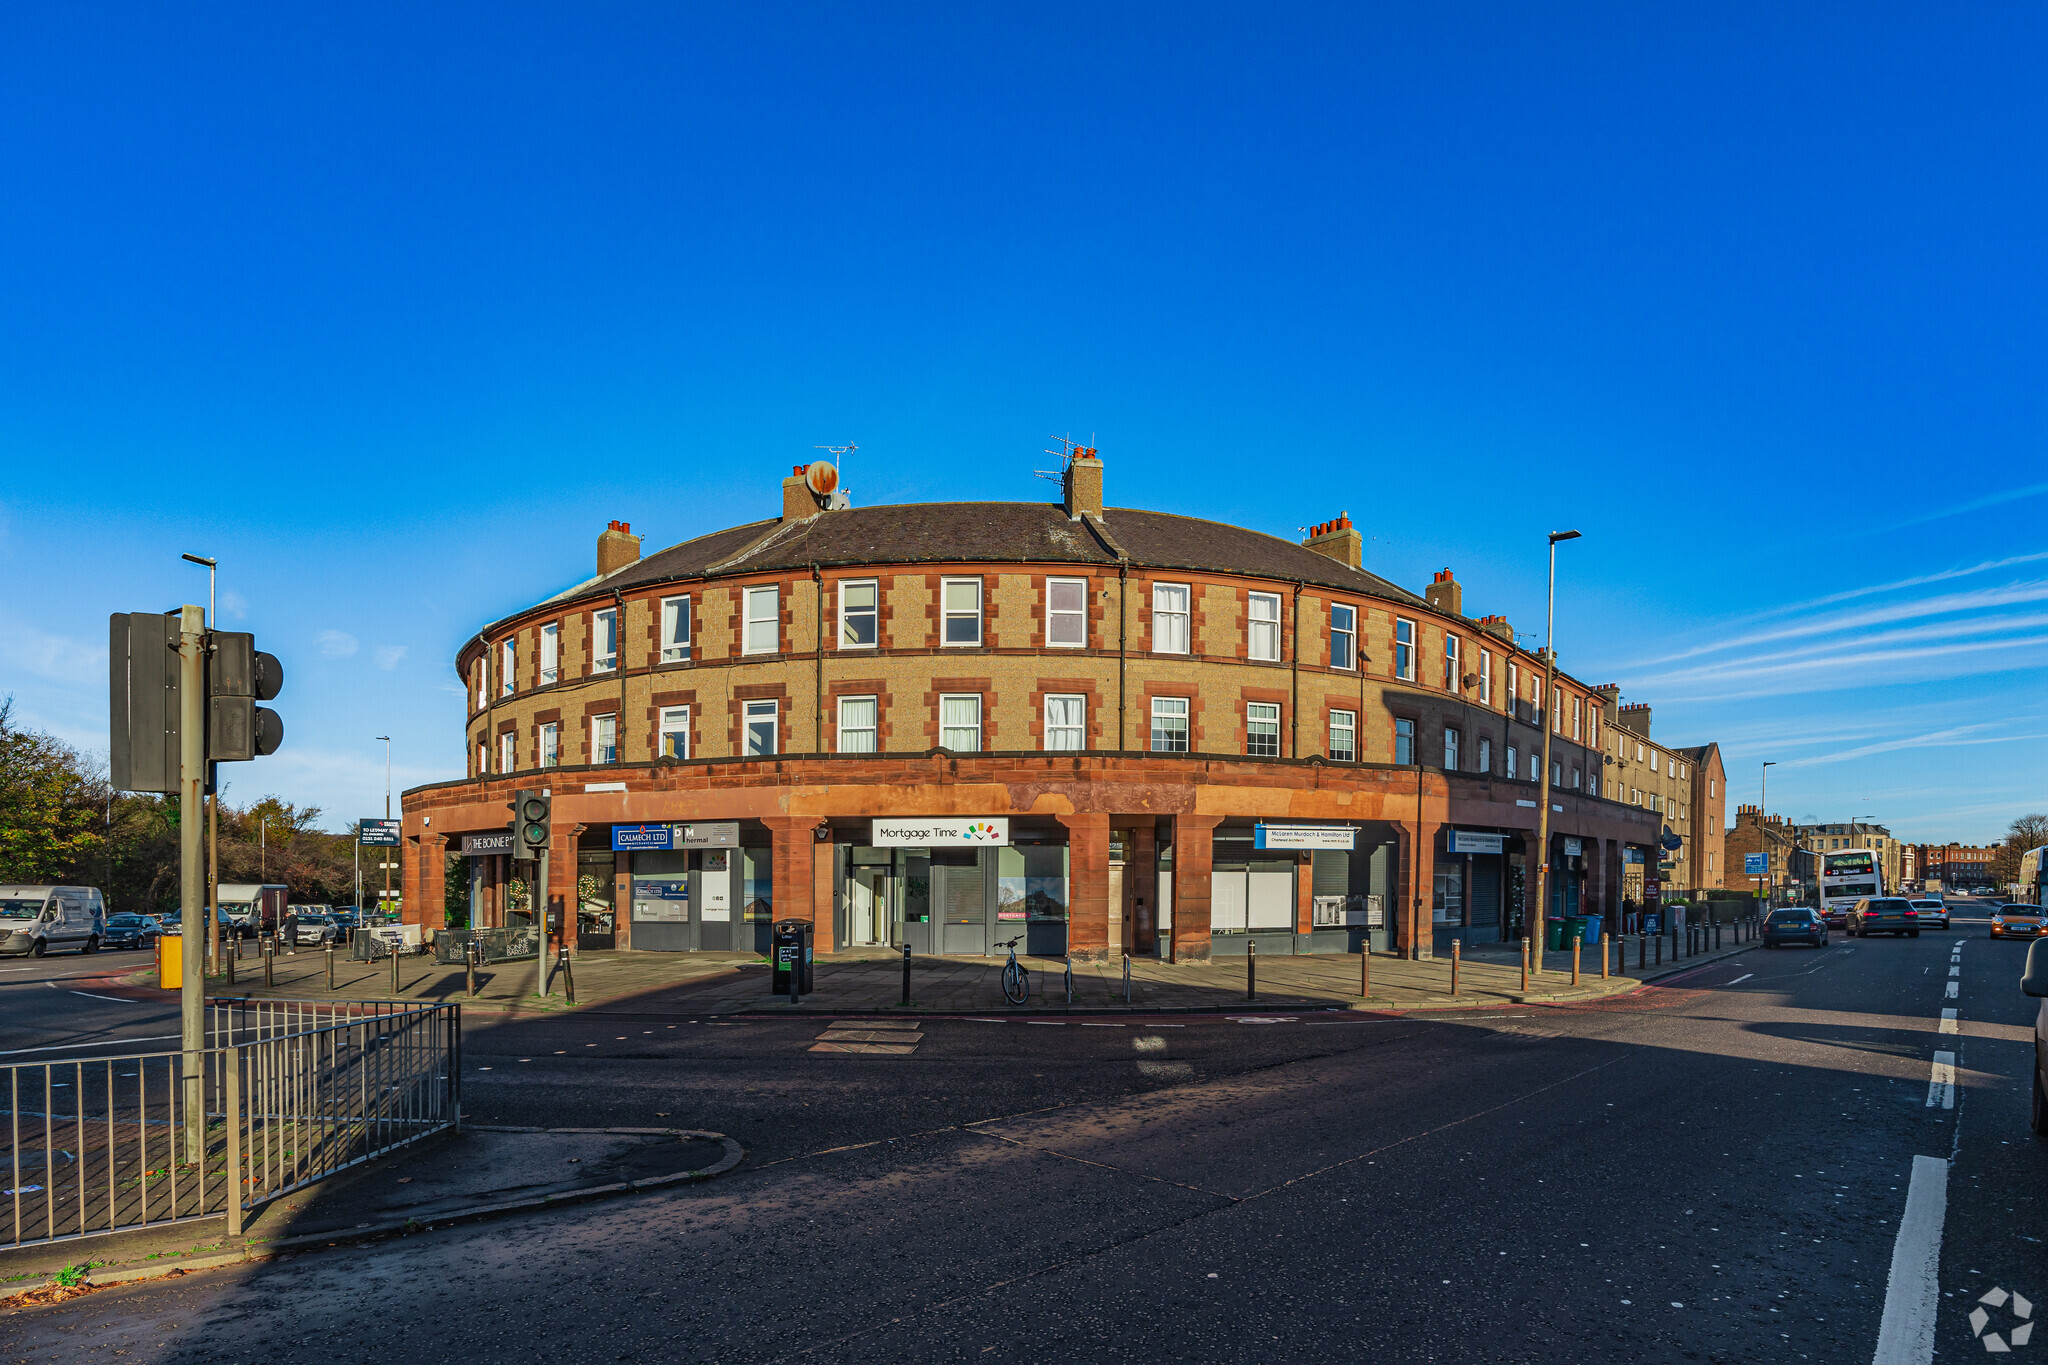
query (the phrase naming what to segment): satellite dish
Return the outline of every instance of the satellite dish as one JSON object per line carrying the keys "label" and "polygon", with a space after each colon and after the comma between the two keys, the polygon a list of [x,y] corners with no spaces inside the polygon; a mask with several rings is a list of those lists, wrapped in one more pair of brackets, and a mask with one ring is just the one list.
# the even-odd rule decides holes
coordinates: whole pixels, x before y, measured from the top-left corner
{"label": "satellite dish", "polygon": [[819,498],[829,497],[838,486],[838,471],[835,465],[822,459],[808,464],[805,477],[808,488]]}

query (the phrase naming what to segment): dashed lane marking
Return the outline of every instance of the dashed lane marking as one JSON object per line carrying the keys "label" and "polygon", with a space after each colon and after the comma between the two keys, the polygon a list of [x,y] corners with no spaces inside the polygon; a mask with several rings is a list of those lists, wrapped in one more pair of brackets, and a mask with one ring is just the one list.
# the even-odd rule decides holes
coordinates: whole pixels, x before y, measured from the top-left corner
{"label": "dashed lane marking", "polygon": [[1747,973],[1742,976],[1736,978],[1728,983],[1729,987],[1735,985],[1752,978],[1755,973]]}
{"label": "dashed lane marking", "polygon": [[1959,982],[1955,980],[1951,980],[1946,983],[1944,999],[1959,999]]}
{"label": "dashed lane marking", "polygon": [[1944,1034],[1957,1034],[1959,1030],[1957,1010],[1953,1008],[1944,1008],[1941,1012],[1941,1017],[1937,1032]]}
{"label": "dashed lane marking", "polygon": [[1955,1070],[1955,1053],[1948,1051],[1936,1051],[1932,1058],[1926,1107],[1939,1107],[1943,1109],[1953,1109],[1955,1094],[1954,1074]]}
{"label": "dashed lane marking", "polygon": [[1945,1218],[1949,1163],[1937,1157],[1915,1156],[1907,1199],[1895,1240],[1880,1327],[1871,1365],[1922,1365],[1931,1360],[1938,1303],[1938,1273]]}

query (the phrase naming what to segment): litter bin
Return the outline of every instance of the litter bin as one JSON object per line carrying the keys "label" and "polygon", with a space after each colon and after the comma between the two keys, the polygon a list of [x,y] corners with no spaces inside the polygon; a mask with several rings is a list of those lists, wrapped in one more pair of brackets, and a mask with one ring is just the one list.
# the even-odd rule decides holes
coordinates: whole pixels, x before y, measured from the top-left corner
{"label": "litter bin", "polygon": [[1584,942],[1586,946],[1592,946],[1598,944],[1601,940],[1604,928],[1604,918],[1601,914],[1583,916],[1585,927],[1585,935]]}
{"label": "litter bin", "polygon": [[810,994],[812,990],[812,924],[806,921],[786,920],[774,923],[771,939],[772,994],[786,996],[791,995],[792,973],[799,994]]}
{"label": "litter bin", "polygon": [[1567,921],[1562,918],[1551,918],[1546,921],[1545,946],[1547,951],[1565,951],[1569,946],[1569,936],[1567,930]]}
{"label": "litter bin", "polygon": [[1583,945],[1592,941],[1588,933],[1588,916],[1574,915],[1565,918],[1561,947],[1568,950],[1571,946],[1574,937],[1577,936]]}

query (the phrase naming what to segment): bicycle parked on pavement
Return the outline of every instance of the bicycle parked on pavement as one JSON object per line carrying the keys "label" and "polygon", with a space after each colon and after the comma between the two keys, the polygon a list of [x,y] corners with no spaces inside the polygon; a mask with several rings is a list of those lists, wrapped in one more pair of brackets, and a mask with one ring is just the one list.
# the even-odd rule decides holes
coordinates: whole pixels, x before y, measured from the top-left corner
{"label": "bicycle parked on pavement", "polygon": [[1028,971],[1017,961],[1016,945],[1023,940],[1021,936],[997,945],[1009,948],[1008,960],[1003,969],[1001,980],[1004,997],[1009,1004],[1020,1005],[1027,1002],[1029,994]]}

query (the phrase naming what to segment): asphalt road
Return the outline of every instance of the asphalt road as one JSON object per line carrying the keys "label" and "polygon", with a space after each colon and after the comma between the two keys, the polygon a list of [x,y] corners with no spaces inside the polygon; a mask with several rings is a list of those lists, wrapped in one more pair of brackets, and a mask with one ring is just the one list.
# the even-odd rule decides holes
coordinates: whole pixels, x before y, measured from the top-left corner
{"label": "asphalt road", "polygon": [[[1989,942],[1983,919],[1962,917],[1951,932],[1737,955],[1619,1002],[1394,1020],[1325,1015],[1042,1024],[933,1019],[908,1058],[809,1052],[824,1024],[616,1015],[479,1025],[466,1034],[466,1105],[479,1122],[703,1127],[733,1133],[751,1153],[738,1172],[701,1187],[101,1293],[0,1319],[0,1351],[8,1361],[617,1361],[924,1360],[1871,1361],[1916,1155],[1952,1159],[1936,1293],[1939,1351],[1979,1352],[1967,1314],[1993,1285],[2048,1303],[2042,1207],[2048,1152],[2025,1128],[2032,1003],[2016,990],[2025,945]],[[1955,1107],[1928,1104],[1935,1051],[1958,1054]],[[1942,1008],[1958,1009],[1958,1032],[1941,1032]]]}
{"label": "asphalt road", "polygon": [[154,959],[148,949],[103,950],[90,955],[73,952],[55,953],[42,958],[0,957],[0,1063],[76,1055],[105,1056],[124,1050],[157,1050],[176,1042],[179,1028],[177,1002],[168,996],[148,1002],[123,998],[96,985],[95,978],[142,968]]}

